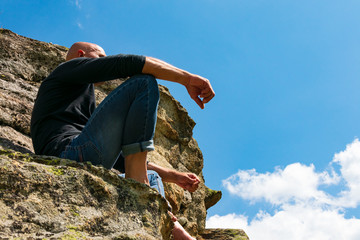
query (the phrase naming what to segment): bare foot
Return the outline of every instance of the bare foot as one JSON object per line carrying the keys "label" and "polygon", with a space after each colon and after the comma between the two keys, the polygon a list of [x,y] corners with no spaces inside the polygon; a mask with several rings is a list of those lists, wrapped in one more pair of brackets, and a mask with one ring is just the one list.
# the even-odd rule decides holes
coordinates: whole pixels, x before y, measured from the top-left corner
{"label": "bare foot", "polygon": [[177,218],[172,212],[168,211],[168,213],[170,216],[172,221],[175,222],[177,221]]}
{"label": "bare foot", "polygon": [[172,231],[172,234],[174,238],[174,240],[197,240],[191,236],[190,235],[190,234],[186,232],[184,228],[182,227],[178,221],[175,221],[174,223],[174,227]]}

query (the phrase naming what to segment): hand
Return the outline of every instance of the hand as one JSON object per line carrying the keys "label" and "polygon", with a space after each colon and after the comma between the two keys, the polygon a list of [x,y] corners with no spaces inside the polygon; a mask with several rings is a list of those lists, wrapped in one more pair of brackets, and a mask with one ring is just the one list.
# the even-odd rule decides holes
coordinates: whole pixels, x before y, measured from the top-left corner
{"label": "hand", "polygon": [[202,77],[197,75],[191,75],[188,82],[185,86],[191,98],[199,105],[201,109],[204,109],[204,104],[210,101],[215,95],[215,94],[210,83],[208,79]]}
{"label": "hand", "polygon": [[177,172],[176,177],[175,183],[184,189],[189,191],[192,192],[196,191],[199,185],[200,181],[200,180],[195,174],[191,173],[185,173]]}

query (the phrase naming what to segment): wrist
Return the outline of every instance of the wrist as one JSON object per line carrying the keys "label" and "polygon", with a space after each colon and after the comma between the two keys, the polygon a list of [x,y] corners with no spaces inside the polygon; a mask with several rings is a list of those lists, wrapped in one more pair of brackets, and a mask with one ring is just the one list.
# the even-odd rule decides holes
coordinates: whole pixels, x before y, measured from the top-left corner
{"label": "wrist", "polygon": [[169,180],[171,181],[169,182],[176,183],[179,181],[179,172],[175,170],[172,169],[170,172],[169,176],[170,178]]}
{"label": "wrist", "polygon": [[190,73],[184,71],[183,74],[182,78],[181,76],[181,80],[180,82],[183,86],[188,87],[190,85],[191,75]]}

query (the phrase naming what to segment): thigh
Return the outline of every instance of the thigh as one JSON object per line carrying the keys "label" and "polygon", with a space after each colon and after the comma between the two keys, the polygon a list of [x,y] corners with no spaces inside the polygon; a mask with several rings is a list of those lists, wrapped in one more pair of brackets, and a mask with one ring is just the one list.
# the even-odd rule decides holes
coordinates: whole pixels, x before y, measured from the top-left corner
{"label": "thigh", "polygon": [[[138,105],[142,107],[148,105],[141,102],[142,98],[141,92],[148,93],[148,82],[156,81],[152,76],[146,75],[138,75],[126,81],[110,93],[96,109],[81,133],[77,138],[78,144],[87,146],[81,149],[84,161],[100,164],[109,169],[112,168],[121,151],[123,145],[128,144],[143,138],[143,128],[138,122],[147,118],[141,115],[147,112],[139,109]],[[98,154],[94,154],[92,147],[95,147]],[[125,139],[124,134],[128,138],[130,137],[134,139]],[[137,112],[137,114],[131,114],[129,113]],[[134,127],[130,128],[131,123]],[[131,118],[133,119],[129,119],[129,114]],[[139,104],[133,104],[139,102]],[[155,116],[156,119],[156,111]]]}

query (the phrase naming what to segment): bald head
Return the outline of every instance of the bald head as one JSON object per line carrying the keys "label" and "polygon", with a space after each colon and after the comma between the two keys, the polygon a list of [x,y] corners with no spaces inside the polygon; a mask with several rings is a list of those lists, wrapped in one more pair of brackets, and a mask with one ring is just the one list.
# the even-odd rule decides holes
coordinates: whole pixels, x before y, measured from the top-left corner
{"label": "bald head", "polygon": [[106,56],[105,51],[99,46],[95,44],[86,42],[77,42],[72,45],[69,50],[66,57],[66,61],[68,61],[72,59],[80,57],[84,57],[95,58],[102,57]]}

